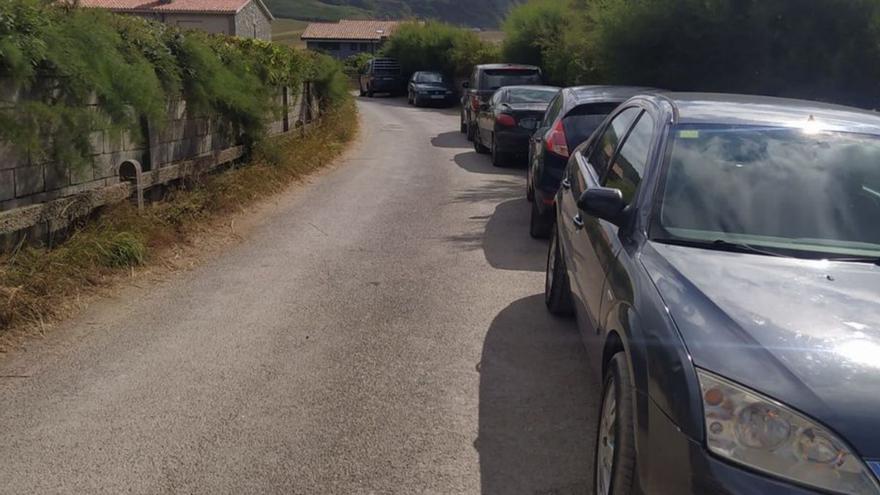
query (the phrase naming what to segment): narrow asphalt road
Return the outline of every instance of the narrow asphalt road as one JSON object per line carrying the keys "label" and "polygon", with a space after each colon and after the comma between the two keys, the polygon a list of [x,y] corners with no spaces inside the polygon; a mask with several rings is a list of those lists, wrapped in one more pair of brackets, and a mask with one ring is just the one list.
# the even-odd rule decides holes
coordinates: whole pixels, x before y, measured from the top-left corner
{"label": "narrow asphalt road", "polygon": [[245,240],[196,268],[146,289],[131,289],[97,303],[45,339],[0,360],[0,494],[56,493],[343,494],[568,494],[589,492],[597,394],[574,323],[548,316],[542,300],[546,244],[528,238],[523,168],[496,169],[459,134],[457,110],[412,109],[396,98],[359,101],[365,127],[360,142],[342,165],[284,196]]}

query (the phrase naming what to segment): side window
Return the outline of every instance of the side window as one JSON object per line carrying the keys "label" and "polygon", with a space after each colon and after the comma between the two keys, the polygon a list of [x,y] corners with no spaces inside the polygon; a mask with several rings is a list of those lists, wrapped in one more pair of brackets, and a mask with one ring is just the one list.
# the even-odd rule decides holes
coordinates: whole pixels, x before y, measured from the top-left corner
{"label": "side window", "polygon": [[562,94],[561,92],[556,95],[549,105],[544,117],[541,127],[551,127],[553,123],[556,119],[561,111],[563,102]]}
{"label": "side window", "polygon": [[474,69],[474,70],[471,76],[470,84],[470,88],[473,89],[478,89],[477,85],[478,77],[478,69]]}
{"label": "side window", "polygon": [[605,129],[602,135],[595,144],[589,158],[589,162],[600,180],[604,177],[619,145],[634,121],[641,111],[639,107],[632,107],[624,110],[615,116]]}
{"label": "side window", "polygon": [[654,121],[649,114],[643,113],[622,145],[618,154],[608,172],[605,182],[605,186],[620,189],[626,202],[630,204],[646,169],[654,132]]}

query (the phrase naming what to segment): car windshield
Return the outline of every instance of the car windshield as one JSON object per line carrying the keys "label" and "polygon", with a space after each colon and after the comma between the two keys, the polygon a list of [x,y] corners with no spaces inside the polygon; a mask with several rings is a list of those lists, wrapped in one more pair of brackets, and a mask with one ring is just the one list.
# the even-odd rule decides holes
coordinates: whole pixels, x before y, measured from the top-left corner
{"label": "car windshield", "polygon": [[681,126],[673,130],[672,149],[652,233],[661,238],[712,242],[718,240],[782,250],[807,257],[880,256],[880,157],[880,137],[853,133],[831,132],[812,132],[799,128],[716,125]]}
{"label": "car windshield", "polygon": [[443,75],[438,73],[421,73],[416,77],[416,82],[423,83],[442,83],[446,81]]}
{"label": "car windshield", "polygon": [[535,84],[541,84],[540,72],[535,69],[496,69],[483,71],[483,85],[485,89],[498,89],[505,86],[509,86]]}
{"label": "car windshield", "polygon": [[558,92],[558,89],[524,88],[512,88],[507,91],[507,103],[549,103]]}

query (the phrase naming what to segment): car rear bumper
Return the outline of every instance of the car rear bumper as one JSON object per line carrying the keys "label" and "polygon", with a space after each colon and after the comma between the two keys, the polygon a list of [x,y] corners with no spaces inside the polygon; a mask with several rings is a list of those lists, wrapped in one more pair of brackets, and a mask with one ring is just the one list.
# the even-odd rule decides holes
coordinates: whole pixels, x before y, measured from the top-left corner
{"label": "car rear bumper", "polygon": [[531,131],[523,129],[495,129],[495,145],[497,150],[504,153],[522,156],[528,155],[531,135]]}
{"label": "car rear bumper", "polygon": [[665,414],[651,401],[643,396],[650,404],[648,408],[648,434],[643,435],[638,447],[639,487],[643,495],[690,494],[737,495],[756,494],[795,495],[818,495],[823,492],[814,491],[757,473],[721,460],[709,453],[702,444],[691,439],[679,430]]}
{"label": "car rear bumper", "polygon": [[398,91],[401,86],[400,82],[395,80],[382,80],[374,79],[370,84],[373,91],[381,92],[390,91]]}

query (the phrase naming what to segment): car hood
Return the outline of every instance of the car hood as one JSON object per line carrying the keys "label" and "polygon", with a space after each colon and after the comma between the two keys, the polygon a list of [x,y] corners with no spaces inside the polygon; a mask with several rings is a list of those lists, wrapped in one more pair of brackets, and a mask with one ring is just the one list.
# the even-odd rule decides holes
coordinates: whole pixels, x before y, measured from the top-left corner
{"label": "car hood", "polygon": [[866,457],[880,458],[880,289],[880,267],[872,264],[803,260],[748,254],[723,252],[648,242],[641,259],[669,310],[695,365],[745,385],[794,408],[830,427]]}

